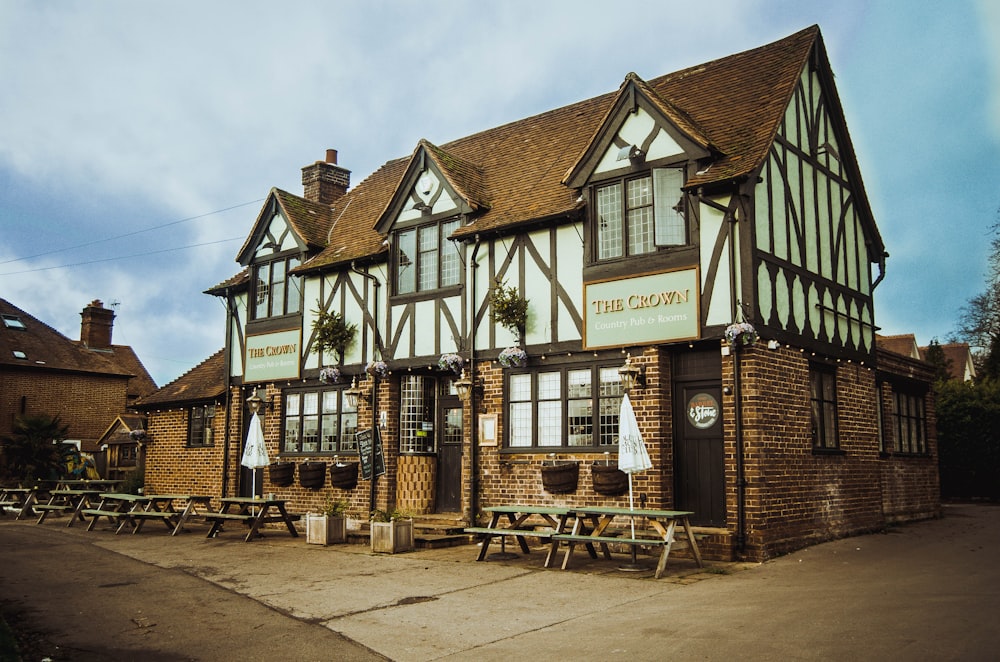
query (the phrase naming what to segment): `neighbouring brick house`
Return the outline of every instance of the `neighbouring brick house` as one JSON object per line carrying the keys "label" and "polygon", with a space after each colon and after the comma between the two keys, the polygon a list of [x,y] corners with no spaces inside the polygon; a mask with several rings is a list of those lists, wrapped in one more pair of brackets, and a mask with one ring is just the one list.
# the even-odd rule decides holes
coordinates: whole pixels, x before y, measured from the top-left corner
{"label": "neighbouring brick house", "polygon": [[[348,499],[355,512],[400,507],[419,513],[451,513],[469,523],[491,504],[622,505],[622,497],[597,493],[589,466],[616,458],[619,405],[627,387],[654,467],[635,476],[637,498],[650,507],[689,510],[708,537],[702,551],[709,557],[764,559],[814,542],[876,529],[892,521],[935,516],[939,511],[931,372],[926,363],[876,349],[873,291],[885,274],[886,249],[874,223],[819,29],[814,26],[771,44],[650,80],[629,73],[617,91],[439,145],[421,139],[411,155],[390,161],[355,187],[334,153],[302,170],[303,197],[272,188],[236,259],[244,270],[209,290],[228,305],[225,350],[142,403],[150,418],[148,482],[161,491],[279,492],[301,512],[331,497]],[[361,463],[362,479],[353,489],[277,485],[259,471],[257,486],[239,463],[252,394],[263,399],[267,446],[274,461],[301,463]],[[316,351],[318,310],[339,314],[357,332],[341,353]],[[555,461],[579,464],[576,489],[556,494],[543,486],[541,467]],[[527,300],[527,316],[505,315]]]}
{"label": "neighbouring brick house", "polygon": [[131,347],[112,343],[114,312],[96,300],[82,309],[80,341],[73,341],[8,301],[0,299],[0,435],[10,435],[15,417],[27,414],[57,415],[68,427],[68,440],[78,442],[81,451],[94,454],[100,460],[102,436],[116,417],[129,412],[138,399],[155,391],[156,385]]}

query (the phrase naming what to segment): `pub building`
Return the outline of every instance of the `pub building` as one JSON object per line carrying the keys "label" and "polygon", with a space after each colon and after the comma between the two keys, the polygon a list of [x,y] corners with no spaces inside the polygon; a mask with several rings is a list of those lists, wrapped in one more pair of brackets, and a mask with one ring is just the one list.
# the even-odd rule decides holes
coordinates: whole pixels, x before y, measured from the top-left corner
{"label": "pub building", "polygon": [[[627,390],[654,467],[634,476],[635,503],[651,508],[692,511],[705,558],[763,560],[816,542],[879,529],[889,523],[936,516],[940,510],[931,372],[926,363],[877,348],[873,290],[884,279],[887,253],[873,218],[819,28],[815,25],[768,45],[648,80],[630,72],[616,91],[442,144],[420,140],[410,155],[388,161],[354,188],[335,151],[302,170],[303,196],[272,188],[236,258],[243,271],[207,291],[226,303],[225,349],[142,403],[149,416],[147,490],[225,495],[281,494],[294,512],[317,510],[326,499],[346,499],[361,518],[374,509],[449,516],[464,526],[481,522],[484,508],[502,503],[628,506],[628,496],[595,487],[594,466],[617,463],[619,405]],[[239,465],[250,415],[249,401],[262,415],[272,470],[254,472]],[[349,340],[337,351],[324,344],[316,329],[332,319]],[[331,485],[330,466],[361,464],[356,484]],[[543,467],[569,464],[570,482],[556,487],[543,483]],[[276,464],[293,470],[294,480],[277,479]]]}

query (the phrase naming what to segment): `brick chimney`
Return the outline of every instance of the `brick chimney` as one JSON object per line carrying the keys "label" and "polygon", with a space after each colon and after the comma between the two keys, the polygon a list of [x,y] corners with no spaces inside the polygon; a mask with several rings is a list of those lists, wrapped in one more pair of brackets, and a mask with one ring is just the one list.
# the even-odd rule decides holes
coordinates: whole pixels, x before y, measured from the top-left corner
{"label": "brick chimney", "polygon": [[109,349],[111,345],[113,322],[115,315],[113,311],[105,308],[100,300],[96,299],[82,310],[81,335],[80,340],[83,345],[91,349]]}
{"label": "brick chimney", "polygon": [[302,168],[303,198],[326,205],[330,205],[347,193],[350,183],[350,171],[337,165],[337,151],[333,149],[327,149],[325,161],[318,161],[311,165]]}

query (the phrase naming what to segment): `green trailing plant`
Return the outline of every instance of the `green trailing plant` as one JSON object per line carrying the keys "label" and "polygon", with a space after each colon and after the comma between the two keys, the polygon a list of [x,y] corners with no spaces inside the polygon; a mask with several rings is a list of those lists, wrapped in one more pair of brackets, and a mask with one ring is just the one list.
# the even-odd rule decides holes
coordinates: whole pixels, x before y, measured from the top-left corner
{"label": "green trailing plant", "polygon": [[0,470],[5,471],[6,479],[28,485],[38,480],[61,478],[67,471],[67,463],[77,452],[75,447],[61,443],[66,437],[69,426],[62,423],[59,416],[51,416],[47,414],[29,414],[14,418],[11,434],[0,439],[0,451],[3,461],[0,465]]}
{"label": "green trailing plant", "polygon": [[491,320],[495,323],[499,324],[519,336],[523,334],[526,328],[528,305],[528,300],[519,294],[518,290],[497,279],[495,285],[491,299]]}
{"label": "green trailing plant", "polygon": [[354,341],[357,330],[357,324],[348,324],[340,313],[323,310],[321,303],[317,301],[319,308],[313,312],[316,316],[312,323],[314,338],[313,353],[328,351],[335,353],[338,361],[342,360],[347,349]]}

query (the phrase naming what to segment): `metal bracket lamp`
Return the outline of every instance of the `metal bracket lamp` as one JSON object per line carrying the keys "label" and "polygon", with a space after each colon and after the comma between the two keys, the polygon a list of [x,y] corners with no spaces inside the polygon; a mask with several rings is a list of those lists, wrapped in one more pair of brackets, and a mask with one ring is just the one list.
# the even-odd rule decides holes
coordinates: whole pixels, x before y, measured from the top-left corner
{"label": "metal bracket lamp", "polygon": [[343,394],[349,407],[356,410],[359,406],[359,402],[363,401],[363,397],[365,393],[362,389],[357,386],[357,378],[354,377],[350,388],[346,389]]}
{"label": "metal bracket lamp", "polygon": [[463,369],[459,379],[454,382],[455,388],[460,399],[464,402],[469,402],[473,395],[482,396],[484,392],[484,388],[482,383],[478,381],[474,382],[468,377]]}
{"label": "metal bracket lamp", "polygon": [[251,396],[247,398],[246,403],[252,414],[263,413],[272,408],[272,403],[268,400],[266,400],[259,395],[258,388],[255,387]]}
{"label": "metal bracket lamp", "polygon": [[630,354],[627,354],[625,363],[618,371],[622,381],[625,391],[628,392],[636,388],[640,389],[644,389],[646,384],[644,367],[632,363]]}

